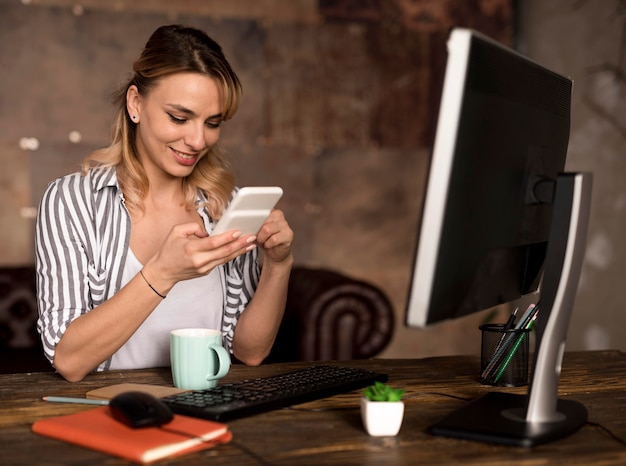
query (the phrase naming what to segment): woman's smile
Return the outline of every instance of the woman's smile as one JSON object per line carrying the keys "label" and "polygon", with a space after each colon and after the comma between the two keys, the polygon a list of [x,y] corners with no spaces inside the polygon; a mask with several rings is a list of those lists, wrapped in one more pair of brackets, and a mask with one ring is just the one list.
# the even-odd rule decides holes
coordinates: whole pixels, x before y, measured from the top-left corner
{"label": "woman's smile", "polygon": [[186,166],[191,166],[195,164],[199,159],[200,153],[193,153],[191,154],[183,152],[178,151],[172,148],[170,148],[173,154],[176,161],[180,164]]}

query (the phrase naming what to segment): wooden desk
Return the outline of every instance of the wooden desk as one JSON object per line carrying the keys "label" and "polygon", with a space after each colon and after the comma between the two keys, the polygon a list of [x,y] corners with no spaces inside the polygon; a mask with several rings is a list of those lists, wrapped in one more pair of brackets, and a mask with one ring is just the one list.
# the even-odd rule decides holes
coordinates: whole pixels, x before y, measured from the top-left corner
{"label": "wooden desk", "polygon": [[[360,393],[356,392],[230,422],[234,437],[230,444],[170,461],[163,464],[259,465],[323,465],[466,464],[494,465],[498,464],[535,465],[546,464],[593,465],[626,465],[626,447],[594,424],[587,424],[571,437],[530,449],[494,445],[432,436],[425,431],[428,426],[465,402],[451,396],[471,399],[495,388],[482,386],[478,381],[478,357],[463,356],[414,360],[387,360],[351,361],[348,365],[361,366],[388,373],[391,385],[407,387],[406,412],[400,433],[394,438],[370,438],[363,429],[358,408]],[[74,464],[86,465],[123,464],[127,462],[100,453],[32,434],[29,428],[35,419],[93,408],[85,405],[58,404],[41,401],[43,395],[83,396],[89,390],[122,382],[143,383],[171,386],[169,369],[116,371],[91,375],[81,382],[72,384],[53,373],[0,375],[0,448],[3,465]],[[617,351],[566,353],[560,387],[560,396],[581,401],[588,409],[590,422],[600,424],[622,439],[626,439],[626,355]],[[233,366],[225,380],[234,381],[253,376],[265,376],[303,366],[307,363],[285,363],[258,367]],[[524,393],[525,388],[499,390]]]}

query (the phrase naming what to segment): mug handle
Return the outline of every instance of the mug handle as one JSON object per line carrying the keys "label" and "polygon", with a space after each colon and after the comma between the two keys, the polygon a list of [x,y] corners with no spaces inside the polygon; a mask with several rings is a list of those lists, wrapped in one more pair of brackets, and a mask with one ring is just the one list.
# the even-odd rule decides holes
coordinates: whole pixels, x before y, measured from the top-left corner
{"label": "mug handle", "polygon": [[212,374],[207,375],[206,380],[213,380],[224,377],[228,372],[230,368],[231,362],[229,354],[223,346],[216,344],[212,344],[208,346],[209,351],[215,351],[218,357],[219,369],[216,374]]}

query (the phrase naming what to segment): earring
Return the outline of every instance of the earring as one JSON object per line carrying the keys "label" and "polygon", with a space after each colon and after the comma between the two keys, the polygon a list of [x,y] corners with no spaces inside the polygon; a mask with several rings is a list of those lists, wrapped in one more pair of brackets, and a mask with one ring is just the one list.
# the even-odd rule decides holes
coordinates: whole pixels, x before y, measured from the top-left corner
{"label": "earring", "polygon": [[132,118],[133,121],[137,119],[137,115],[133,115]]}

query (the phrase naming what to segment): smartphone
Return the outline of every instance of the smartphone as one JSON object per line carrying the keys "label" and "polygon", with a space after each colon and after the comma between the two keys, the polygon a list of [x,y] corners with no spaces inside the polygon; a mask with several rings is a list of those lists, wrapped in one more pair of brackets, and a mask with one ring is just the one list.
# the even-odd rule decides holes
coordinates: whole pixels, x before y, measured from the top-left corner
{"label": "smartphone", "polygon": [[213,230],[212,235],[216,235],[231,230],[238,230],[245,234],[252,234],[256,235],[274,207],[283,194],[283,190],[279,187],[242,187],[237,193],[226,209]]}

